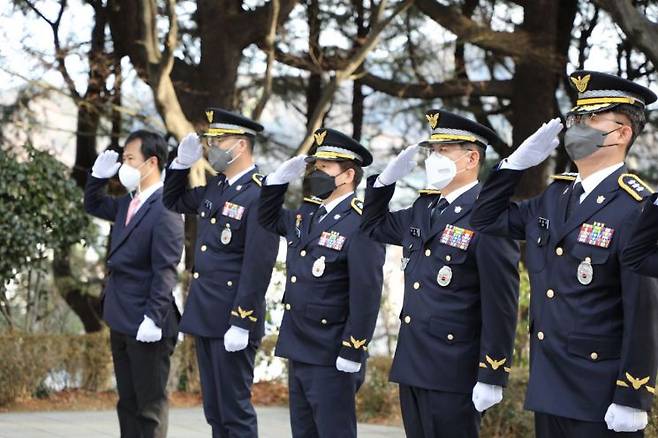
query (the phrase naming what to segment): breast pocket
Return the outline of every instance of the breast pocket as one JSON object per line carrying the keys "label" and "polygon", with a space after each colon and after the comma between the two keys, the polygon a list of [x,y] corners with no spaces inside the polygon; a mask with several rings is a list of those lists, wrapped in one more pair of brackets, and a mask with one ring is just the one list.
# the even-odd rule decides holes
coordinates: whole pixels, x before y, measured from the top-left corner
{"label": "breast pocket", "polygon": [[408,273],[412,271],[415,265],[418,261],[418,257],[421,252],[422,248],[422,241],[420,238],[409,236],[402,241],[402,258],[400,262],[400,266],[401,270]]}
{"label": "breast pocket", "polygon": [[241,230],[244,228],[243,224],[246,220],[246,211],[240,220],[225,216],[220,213],[217,218],[218,243],[219,247],[240,248],[244,247],[245,233]]}
{"label": "breast pocket", "polygon": [[525,261],[528,271],[533,272],[538,272],[545,268],[544,267],[546,262],[546,253],[548,246],[548,238],[539,231],[536,227],[526,232],[526,259]]}

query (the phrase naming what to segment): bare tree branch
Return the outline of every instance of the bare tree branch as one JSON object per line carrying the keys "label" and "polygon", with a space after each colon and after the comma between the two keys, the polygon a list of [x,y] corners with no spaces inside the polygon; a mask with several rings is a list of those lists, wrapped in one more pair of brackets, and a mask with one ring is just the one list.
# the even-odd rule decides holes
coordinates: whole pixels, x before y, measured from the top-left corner
{"label": "bare tree branch", "polygon": [[386,0],[381,0],[377,6],[373,16],[370,33],[365,41],[356,51],[341,70],[337,70],[334,76],[326,88],[316,108],[307,125],[307,135],[303,142],[297,148],[295,155],[303,154],[307,152],[312,144],[312,133],[321,126],[322,121],[327,112],[327,109],[335,93],[342,82],[353,78],[354,73],[363,62],[367,54],[376,46],[379,41],[381,33],[394,18],[406,10],[412,5],[414,0],[407,0],[401,4],[385,19],[381,18],[387,2]]}
{"label": "bare tree branch", "polygon": [[275,42],[278,19],[280,10],[280,5],[279,0],[271,0],[271,8],[272,12],[270,20],[269,31],[264,40],[264,45],[266,48],[267,58],[267,62],[264,80],[263,81],[263,92],[252,114],[252,119],[259,120],[266,105],[272,93],[272,69],[275,58],[275,49],[274,42]]}
{"label": "bare tree branch", "polygon": [[60,0],[60,6],[57,17],[54,21],[47,18],[36,6],[31,0],[22,0],[26,5],[50,26],[52,32],[55,51],[56,66],[66,84],[71,96],[76,104],[80,104],[82,99],[75,86],[74,82],[67,69],[65,62],[67,51],[62,49],[59,37],[59,29],[63,15],[67,5],[67,0]]}
{"label": "bare tree branch", "polygon": [[658,32],[658,24],[651,21],[636,8],[631,0],[595,0],[595,3],[610,14],[615,22],[620,26],[628,39],[651,60],[654,65],[658,65],[658,47],[655,43]]}

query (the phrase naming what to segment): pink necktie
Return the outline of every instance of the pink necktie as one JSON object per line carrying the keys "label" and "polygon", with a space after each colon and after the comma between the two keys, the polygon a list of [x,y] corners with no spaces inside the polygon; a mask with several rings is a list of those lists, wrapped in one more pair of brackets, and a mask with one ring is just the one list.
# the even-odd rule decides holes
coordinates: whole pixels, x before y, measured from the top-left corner
{"label": "pink necktie", "polygon": [[128,211],[127,213],[125,225],[129,225],[128,224],[134,215],[138,208],[141,202],[140,201],[139,196],[134,196],[129,205]]}

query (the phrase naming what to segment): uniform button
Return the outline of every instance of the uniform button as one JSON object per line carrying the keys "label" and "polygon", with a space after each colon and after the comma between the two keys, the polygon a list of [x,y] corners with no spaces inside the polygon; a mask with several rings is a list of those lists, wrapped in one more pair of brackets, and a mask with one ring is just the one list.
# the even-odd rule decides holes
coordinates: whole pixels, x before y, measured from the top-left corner
{"label": "uniform button", "polygon": [[420,284],[419,282],[415,282],[413,285],[413,288],[417,290],[420,288]]}
{"label": "uniform button", "polygon": [[194,272],[193,277],[193,278],[197,279],[199,278],[199,274],[198,272]]}
{"label": "uniform button", "polygon": [[300,256],[303,257],[308,253],[304,250],[301,250],[300,252]]}
{"label": "uniform button", "polygon": [[286,305],[285,303],[285,308],[286,310],[290,310],[291,308],[291,306],[288,302]]}
{"label": "uniform button", "polygon": [[430,249],[426,249],[425,254],[425,256],[429,256],[431,255],[431,251]]}
{"label": "uniform button", "polygon": [[404,321],[405,323],[410,324],[411,320],[411,317],[407,315],[406,317],[405,315]]}
{"label": "uniform button", "polygon": [[540,340],[543,340],[544,338],[544,333],[541,331],[540,330],[537,334],[537,338]]}
{"label": "uniform button", "polygon": [[228,282],[227,280],[227,286],[231,287],[233,284],[233,282],[229,280]]}
{"label": "uniform button", "polygon": [[297,277],[293,275],[290,280],[292,283],[296,283],[297,279]]}
{"label": "uniform button", "polygon": [[207,251],[207,247],[206,245],[202,245],[201,247],[201,251],[203,252]]}
{"label": "uniform button", "polygon": [[548,289],[546,293],[546,296],[549,298],[553,298],[555,294],[553,289]]}
{"label": "uniform button", "polygon": [[597,360],[598,358],[598,354],[596,352],[592,352],[590,355],[591,359],[593,360]]}
{"label": "uniform button", "polygon": [[564,252],[562,247],[557,247],[555,251],[556,255],[561,256],[563,255],[563,251]]}
{"label": "uniform button", "polygon": [[447,339],[451,341],[454,340],[454,335],[451,333],[450,332],[447,336]]}
{"label": "uniform button", "polygon": [[446,255],[445,258],[446,261],[451,261],[451,257],[450,255]]}
{"label": "uniform button", "polygon": [[206,212],[201,212],[201,217],[204,218],[206,214],[204,213]]}
{"label": "uniform button", "polygon": [[212,217],[214,218],[211,218],[210,222],[212,223],[210,224],[215,224],[216,222],[216,218]]}
{"label": "uniform button", "polygon": [[327,320],[326,319],[322,319],[321,322],[324,326],[325,325],[327,324]]}

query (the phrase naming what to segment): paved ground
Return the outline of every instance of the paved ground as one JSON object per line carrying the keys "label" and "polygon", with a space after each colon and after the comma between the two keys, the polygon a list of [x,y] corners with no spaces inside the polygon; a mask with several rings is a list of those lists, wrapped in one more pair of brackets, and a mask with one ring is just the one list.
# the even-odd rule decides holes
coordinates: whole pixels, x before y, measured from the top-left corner
{"label": "paved ground", "polygon": [[[119,437],[118,423],[114,411],[92,411],[88,412],[40,412],[0,414],[0,438],[48,438],[61,437],[72,438]],[[174,409],[170,411],[170,419],[169,438],[210,438],[210,430],[206,423],[200,408]],[[261,438],[282,438],[290,436],[289,415],[287,408],[273,407],[257,407],[259,423],[259,434]],[[360,438],[403,438],[404,434],[401,428],[371,425],[359,425],[358,430]]]}

